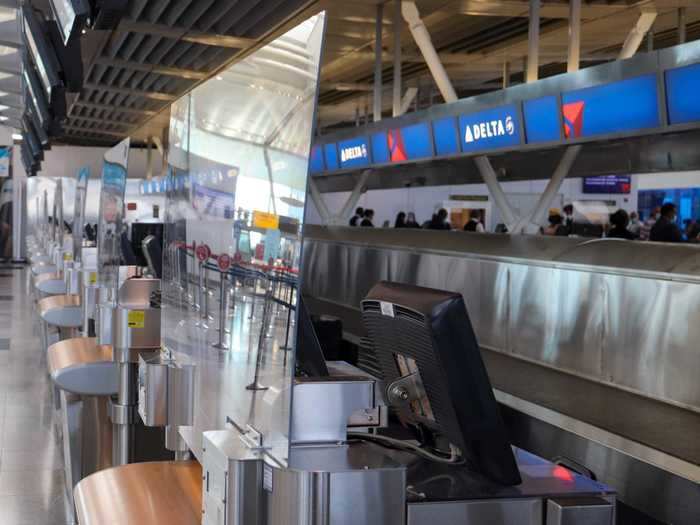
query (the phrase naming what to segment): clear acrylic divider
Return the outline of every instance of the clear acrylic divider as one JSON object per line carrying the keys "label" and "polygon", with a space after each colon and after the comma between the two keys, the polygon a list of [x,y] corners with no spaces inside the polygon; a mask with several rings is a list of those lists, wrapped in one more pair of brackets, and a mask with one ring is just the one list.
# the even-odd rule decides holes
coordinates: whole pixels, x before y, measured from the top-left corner
{"label": "clear acrylic divider", "polygon": [[196,88],[171,108],[163,280],[163,337],[166,348],[178,358],[197,364],[198,374],[194,427],[182,434],[201,460],[201,432],[229,428],[259,433],[269,460],[283,466],[288,460],[291,396],[294,367],[295,325],[299,269],[309,156],[314,121],[320,59],[325,18],[323,14],[313,17]]}

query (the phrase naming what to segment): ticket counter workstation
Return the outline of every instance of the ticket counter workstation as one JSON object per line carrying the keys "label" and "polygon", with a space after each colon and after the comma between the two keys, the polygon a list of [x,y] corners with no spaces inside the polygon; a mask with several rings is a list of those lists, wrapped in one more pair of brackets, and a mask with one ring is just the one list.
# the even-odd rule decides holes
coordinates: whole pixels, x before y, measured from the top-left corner
{"label": "ticket counter workstation", "polygon": [[[281,223],[302,223],[307,173],[324,19],[320,14],[221,73],[221,80],[206,81],[172,106],[165,244],[160,295],[148,306],[159,311],[158,322],[146,315],[131,317],[131,342],[156,321],[161,329],[157,348],[137,352],[138,369],[136,389],[124,390],[134,376],[133,360],[119,362],[119,394],[113,399],[112,418],[135,400],[139,409],[131,415],[145,425],[163,429],[162,441],[178,460],[133,463],[127,446],[113,449],[131,463],[95,472],[76,484],[75,505],[80,525],[112,523],[187,524],[425,524],[429,523],[566,524],[580,518],[591,524],[610,525],[615,521],[615,490],[514,447],[509,444],[462,298],[456,294],[379,282],[362,304],[363,319],[382,364],[382,380],[342,362],[326,362],[297,290],[302,233],[282,235]],[[115,422],[113,439],[129,444],[131,435]],[[250,257],[240,253],[242,235],[250,236]],[[118,321],[113,336],[113,361],[119,345]],[[260,115],[253,130],[247,116]],[[294,56],[274,50],[295,48]]]}

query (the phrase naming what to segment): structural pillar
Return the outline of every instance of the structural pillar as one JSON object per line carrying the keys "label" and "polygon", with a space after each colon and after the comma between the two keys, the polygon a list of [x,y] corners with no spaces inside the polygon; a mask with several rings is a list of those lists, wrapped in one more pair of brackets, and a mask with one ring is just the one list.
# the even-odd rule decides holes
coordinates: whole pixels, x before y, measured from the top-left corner
{"label": "structural pillar", "polygon": [[683,45],[686,41],[686,28],[687,24],[686,11],[686,7],[680,7],[678,10],[678,43]]}
{"label": "structural pillar", "polygon": [[529,15],[528,50],[527,64],[526,81],[528,83],[538,80],[539,58],[540,15],[540,6],[541,0],[530,0]]}
{"label": "structural pillar", "polygon": [[402,101],[402,51],[401,46],[403,21],[401,11],[401,1],[395,0],[394,4],[393,23],[393,96],[392,113],[395,118],[401,115]]}
{"label": "structural pillar", "polygon": [[382,43],[383,31],[383,4],[378,4],[377,7],[375,33],[375,57],[374,80],[373,107],[373,118],[374,122],[380,121],[382,116],[382,65],[383,47]]}
{"label": "structural pillar", "polygon": [[581,26],[581,0],[570,0],[569,23],[569,40],[568,51],[567,72],[570,73],[578,71],[580,66],[580,48]]}

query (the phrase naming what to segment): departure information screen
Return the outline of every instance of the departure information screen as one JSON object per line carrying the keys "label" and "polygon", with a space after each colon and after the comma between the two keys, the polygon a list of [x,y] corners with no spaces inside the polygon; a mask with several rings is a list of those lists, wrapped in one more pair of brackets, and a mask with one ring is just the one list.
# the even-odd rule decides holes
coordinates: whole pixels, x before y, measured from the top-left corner
{"label": "departure information screen", "polygon": [[582,191],[586,194],[627,194],[631,193],[631,176],[623,176],[611,175],[609,176],[586,177],[583,180],[583,186]]}

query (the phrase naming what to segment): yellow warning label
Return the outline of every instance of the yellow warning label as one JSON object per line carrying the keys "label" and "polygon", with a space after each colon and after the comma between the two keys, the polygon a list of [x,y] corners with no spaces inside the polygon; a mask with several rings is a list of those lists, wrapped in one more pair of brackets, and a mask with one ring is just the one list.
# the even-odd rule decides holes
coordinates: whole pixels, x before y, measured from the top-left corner
{"label": "yellow warning label", "polygon": [[97,272],[90,272],[89,275],[89,284],[91,285],[95,285],[97,282]]}
{"label": "yellow warning label", "polygon": [[128,328],[144,328],[145,322],[145,312],[141,310],[132,310],[134,311],[129,311],[128,316]]}
{"label": "yellow warning label", "polygon": [[67,262],[69,262],[73,260],[73,254],[70,252],[65,252],[63,255],[63,260]]}
{"label": "yellow warning label", "polygon": [[255,228],[266,229],[279,229],[279,216],[273,214],[255,210],[253,213],[253,224]]}

